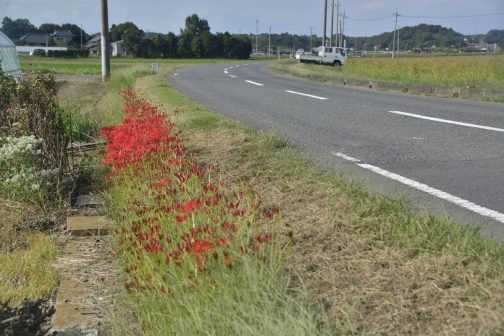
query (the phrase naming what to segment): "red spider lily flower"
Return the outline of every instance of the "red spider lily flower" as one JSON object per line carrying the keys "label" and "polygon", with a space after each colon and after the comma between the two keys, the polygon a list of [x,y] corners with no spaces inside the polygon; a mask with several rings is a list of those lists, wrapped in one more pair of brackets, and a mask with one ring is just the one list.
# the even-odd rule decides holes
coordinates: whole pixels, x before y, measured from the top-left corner
{"label": "red spider lily flower", "polygon": [[218,239],[218,243],[220,246],[227,247],[229,243],[227,238],[225,237],[221,237]]}
{"label": "red spider lily flower", "polygon": [[267,234],[262,234],[260,235],[256,238],[258,242],[263,243],[268,243],[271,239],[271,237]]}
{"label": "red spider lily flower", "polygon": [[237,228],[235,224],[225,222],[225,223],[222,224],[221,227],[222,230],[227,231],[236,232],[237,230]]}
{"label": "red spider lily flower", "polygon": [[184,214],[182,215],[180,215],[176,216],[176,223],[179,224],[183,223],[184,222],[188,219],[188,216]]}
{"label": "red spider lily flower", "polygon": [[237,217],[244,217],[246,212],[244,209],[239,209],[241,210],[237,210],[233,212],[233,215]]}
{"label": "red spider lily flower", "polygon": [[160,242],[154,241],[148,244],[144,245],[144,249],[149,252],[154,253],[158,253],[162,252],[163,248],[163,247]]}
{"label": "red spider lily flower", "polygon": [[214,248],[216,246],[215,245],[207,241],[197,241],[193,244],[192,249],[192,253],[195,254],[204,254],[208,253],[209,250]]}
{"label": "red spider lily flower", "polygon": [[181,205],[180,209],[181,211],[189,214],[200,207],[202,202],[201,201],[200,199],[192,199],[188,201],[185,204]]}

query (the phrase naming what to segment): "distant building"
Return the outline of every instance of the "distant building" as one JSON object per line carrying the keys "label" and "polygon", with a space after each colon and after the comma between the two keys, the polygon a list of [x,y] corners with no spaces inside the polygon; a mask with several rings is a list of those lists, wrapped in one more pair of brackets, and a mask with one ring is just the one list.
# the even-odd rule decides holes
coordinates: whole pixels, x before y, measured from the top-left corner
{"label": "distant building", "polygon": [[112,56],[115,57],[121,57],[125,56],[124,48],[124,44],[122,40],[118,41],[111,43]]}
{"label": "distant building", "polygon": [[48,46],[50,37],[46,34],[36,33],[30,33],[23,36],[19,39],[19,44],[29,46]]}
{"label": "distant building", "polygon": [[50,39],[51,37],[57,44],[62,45],[67,45],[72,41],[75,36],[72,32],[68,31],[54,31],[54,33],[50,35]]}
{"label": "distant building", "polygon": [[85,48],[89,50],[90,55],[95,56],[99,56],[101,53],[101,35],[95,35],[85,44]]}

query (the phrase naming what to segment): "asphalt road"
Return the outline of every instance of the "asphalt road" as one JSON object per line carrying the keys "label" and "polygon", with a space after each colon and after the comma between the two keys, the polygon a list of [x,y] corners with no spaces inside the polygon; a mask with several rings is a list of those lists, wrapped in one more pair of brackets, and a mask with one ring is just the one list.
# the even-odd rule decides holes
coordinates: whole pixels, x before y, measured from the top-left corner
{"label": "asphalt road", "polygon": [[427,97],[330,86],[272,74],[266,70],[267,63],[215,64],[181,69],[168,80],[185,95],[227,116],[263,130],[272,130],[286,135],[316,162],[360,178],[376,192],[406,196],[418,210],[450,215],[464,225],[480,225],[484,234],[504,240],[504,105]]}

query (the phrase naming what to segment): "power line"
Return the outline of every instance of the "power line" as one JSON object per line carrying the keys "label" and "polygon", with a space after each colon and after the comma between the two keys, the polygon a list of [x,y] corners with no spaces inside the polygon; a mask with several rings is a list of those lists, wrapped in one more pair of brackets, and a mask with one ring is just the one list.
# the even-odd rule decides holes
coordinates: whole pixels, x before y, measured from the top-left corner
{"label": "power line", "polygon": [[368,22],[375,21],[380,21],[389,19],[391,19],[389,18],[396,14],[392,14],[394,15],[388,15],[383,17],[377,18],[366,19],[354,18],[346,16],[346,20],[347,19],[354,21]]}
{"label": "power line", "polygon": [[[401,15],[402,17],[409,18],[435,19],[447,19],[466,18],[481,17],[500,16],[504,16],[504,11],[499,13],[476,14],[470,15],[445,16],[428,16],[406,15]],[[374,18],[363,18],[345,17],[349,20],[354,21],[366,22],[379,21],[390,19],[391,15],[388,15],[386,16]],[[395,14],[392,15],[393,17]]]}
{"label": "power line", "polygon": [[480,17],[499,16],[504,15],[504,11],[503,13],[482,14],[469,15],[451,16],[417,16],[401,15],[402,17],[409,18],[415,18],[434,19],[442,19],[461,18],[467,18]]}

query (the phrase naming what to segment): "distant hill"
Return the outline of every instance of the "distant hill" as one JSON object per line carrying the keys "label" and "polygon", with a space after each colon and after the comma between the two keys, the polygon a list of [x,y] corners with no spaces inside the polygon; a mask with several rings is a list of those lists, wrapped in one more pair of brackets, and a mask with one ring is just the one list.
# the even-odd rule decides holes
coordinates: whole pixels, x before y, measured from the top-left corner
{"label": "distant hill", "polygon": [[[433,46],[437,48],[451,48],[466,47],[469,41],[464,35],[457,32],[450,28],[443,27],[438,25],[421,24],[413,27],[404,27],[399,30],[400,46],[400,50],[425,49],[431,49]],[[387,48],[392,49],[393,36],[393,32],[387,32],[379,35],[368,37],[348,37],[348,47],[359,49],[373,50],[376,46],[376,50],[382,50]]]}
{"label": "distant hill", "polygon": [[504,30],[491,30],[483,38],[485,42],[491,44],[495,43],[504,47]]}

